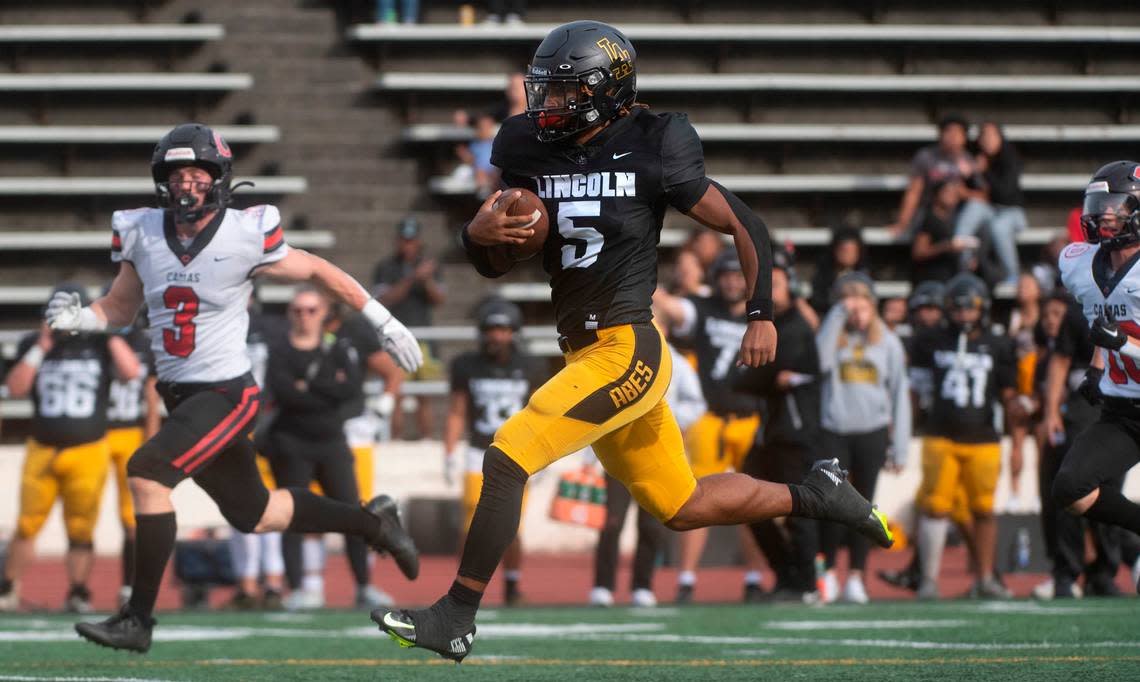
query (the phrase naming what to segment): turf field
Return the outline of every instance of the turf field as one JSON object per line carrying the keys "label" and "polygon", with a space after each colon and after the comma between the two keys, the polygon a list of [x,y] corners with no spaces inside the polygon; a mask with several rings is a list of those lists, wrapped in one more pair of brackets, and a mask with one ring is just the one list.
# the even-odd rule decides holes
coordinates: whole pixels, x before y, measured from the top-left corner
{"label": "turf field", "polygon": [[359,612],[332,611],[309,614],[261,614],[195,613],[162,615],[154,647],[146,657],[110,651],[79,641],[71,629],[72,618],[57,616],[0,616],[0,681],[51,679],[92,682],[106,680],[496,680],[754,680],[758,679],[859,680],[1129,680],[1140,680],[1140,601],[1128,598],[1042,604],[1030,602],[990,603],[959,601],[930,605],[903,602],[862,607],[745,606],[733,605],[652,609],[529,608],[481,612],[475,651],[460,668],[424,651],[400,649]]}

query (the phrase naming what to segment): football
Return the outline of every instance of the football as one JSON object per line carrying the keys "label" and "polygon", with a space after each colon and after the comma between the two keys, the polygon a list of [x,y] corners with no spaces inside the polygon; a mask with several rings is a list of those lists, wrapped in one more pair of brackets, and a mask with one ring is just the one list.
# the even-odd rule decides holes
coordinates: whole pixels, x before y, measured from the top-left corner
{"label": "football", "polygon": [[[495,204],[495,209],[499,211],[504,205],[508,216],[530,216],[532,220],[530,227],[534,230],[534,234],[523,244],[511,245],[507,249],[511,259],[516,261],[528,259],[542,251],[548,232],[549,225],[547,212],[543,203],[533,192],[522,188],[512,188],[504,191]],[[517,198],[512,199],[517,192]]]}

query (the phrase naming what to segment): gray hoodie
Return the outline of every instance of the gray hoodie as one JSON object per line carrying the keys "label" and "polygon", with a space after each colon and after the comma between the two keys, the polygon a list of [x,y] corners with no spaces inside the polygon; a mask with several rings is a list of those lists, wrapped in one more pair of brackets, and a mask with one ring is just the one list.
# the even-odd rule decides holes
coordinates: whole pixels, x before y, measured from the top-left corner
{"label": "gray hoodie", "polygon": [[892,460],[900,466],[905,463],[911,436],[911,410],[904,349],[896,334],[884,328],[881,343],[869,346],[860,335],[848,333],[848,343],[843,349],[838,349],[839,338],[846,324],[847,314],[843,303],[838,303],[831,308],[821,325],[817,335],[817,343],[823,380],[822,391],[822,427],[839,435],[865,433],[892,425]]}

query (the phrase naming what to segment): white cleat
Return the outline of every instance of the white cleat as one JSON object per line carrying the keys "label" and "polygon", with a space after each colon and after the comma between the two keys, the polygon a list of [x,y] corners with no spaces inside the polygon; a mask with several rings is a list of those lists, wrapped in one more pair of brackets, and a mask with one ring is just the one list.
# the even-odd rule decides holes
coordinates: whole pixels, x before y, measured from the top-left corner
{"label": "white cleat", "polygon": [[355,604],[356,608],[363,608],[371,611],[381,607],[386,608],[391,608],[395,603],[393,597],[389,594],[371,585],[366,585],[357,588],[355,600]]}
{"label": "white cleat", "polygon": [[657,600],[653,592],[648,589],[640,588],[632,591],[631,600],[633,606],[644,608],[652,608],[657,606]]}
{"label": "white cleat", "polygon": [[609,607],[614,604],[614,598],[612,592],[607,588],[596,586],[590,591],[589,598],[589,604],[593,606]]}
{"label": "white cleat", "polygon": [[286,610],[291,611],[312,610],[324,608],[325,602],[323,593],[313,590],[307,590],[301,589],[291,593],[283,600],[283,604]]}
{"label": "white cleat", "polygon": [[869,598],[862,580],[860,576],[849,576],[846,582],[840,598],[844,603],[865,604],[869,602]]}
{"label": "white cleat", "polygon": [[19,597],[15,587],[6,594],[0,595],[0,612],[16,612],[19,608]]}
{"label": "white cleat", "polygon": [[832,569],[826,571],[823,576],[819,590],[821,603],[827,604],[835,602],[839,597],[839,583],[835,571]]}

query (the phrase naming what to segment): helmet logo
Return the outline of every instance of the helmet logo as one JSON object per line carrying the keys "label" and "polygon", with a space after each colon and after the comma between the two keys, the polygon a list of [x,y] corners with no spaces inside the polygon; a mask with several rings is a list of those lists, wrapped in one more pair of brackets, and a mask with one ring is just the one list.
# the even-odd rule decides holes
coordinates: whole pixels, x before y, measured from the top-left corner
{"label": "helmet logo", "polygon": [[224,158],[232,158],[232,152],[228,145],[217,131],[213,131],[213,141],[220,155]]}
{"label": "helmet logo", "polygon": [[164,161],[168,162],[179,161],[194,161],[196,156],[193,148],[187,147],[174,147],[166,151],[164,157]]}
{"label": "helmet logo", "polygon": [[595,43],[609,56],[611,62],[616,62],[622,60],[629,61],[629,52],[612,41],[608,38],[602,38]]}
{"label": "helmet logo", "polygon": [[1132,169],[1131,175],[1132,179],[1140,181],[1140,166],[1137,166]]}
{"label": "helmet logo", "polygon": [[570,64],[565,63],[558,66],[559,70],[563,70],[565,71],[572,70],[573,66]]}
{"label": "helmet logo", "polygon": [[1086,189],[1086,194],[1099,193],[1109,193],[1108,181],[1096,181],[1089,184]]}

